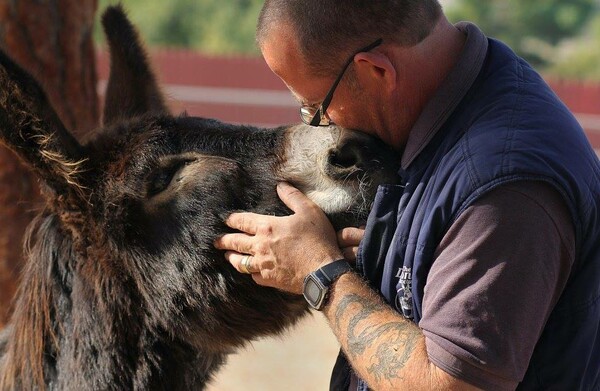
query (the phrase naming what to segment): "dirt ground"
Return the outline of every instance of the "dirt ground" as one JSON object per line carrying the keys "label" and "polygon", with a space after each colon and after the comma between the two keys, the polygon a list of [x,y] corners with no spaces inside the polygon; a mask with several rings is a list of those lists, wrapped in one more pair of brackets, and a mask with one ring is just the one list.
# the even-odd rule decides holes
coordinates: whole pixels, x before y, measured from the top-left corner
{"label": "dirt ground", "polygon": [[264,339],[256,342],[237,354],[230,356],[226,367],[222,369],[213,383],[208,387],[208,391],[278,391],[282,390],[291,391],[317,391],[329,389],[329,377],[339,349],[339,345],[321,313],[314,313],[289,332],[280,337]]}

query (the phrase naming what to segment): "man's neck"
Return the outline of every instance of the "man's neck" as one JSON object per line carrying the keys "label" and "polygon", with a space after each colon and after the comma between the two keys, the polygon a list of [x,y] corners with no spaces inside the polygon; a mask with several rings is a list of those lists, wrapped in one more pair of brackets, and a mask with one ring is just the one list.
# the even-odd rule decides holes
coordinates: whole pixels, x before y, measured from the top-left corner
{"label": "man's neck", "polygon": [[390,125],[389,132],[393,139],[388,142],[398,150],[402,150],[407,142],[410,131],[426,105],[445,80],[459,59],[466,40],[466,36],[442,16],[429,36],[420,43],[410,48],[399,48],[396,60],[399,69],[398,76],[398,84],[402,87],[398,89],[397,100],[402,111],[402,115],[396,117],[396,122]]}

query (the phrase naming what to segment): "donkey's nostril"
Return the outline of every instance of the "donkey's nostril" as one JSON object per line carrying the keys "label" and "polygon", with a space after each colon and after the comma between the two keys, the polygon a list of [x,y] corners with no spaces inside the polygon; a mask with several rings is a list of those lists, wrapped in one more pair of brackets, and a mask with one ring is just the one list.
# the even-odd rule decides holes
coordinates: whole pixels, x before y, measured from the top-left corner
{"label": "donkey's nostril", "polygon": [[327,172],[332,178],[338,178],[346,180],[364,174],[365,162],[365,157],[361,150],[360,146],[345,144],[345,145],[331,150],[328,157]]}
{"label": "donkey's nostril", "polygon": [[357,154],[353,153],[349,153],[346,151],[342,150],[334,150],[330,151],[328,159],[328,163],[333,166],[341,168],[347,168],[356,167],[359,163],[359,158]]}

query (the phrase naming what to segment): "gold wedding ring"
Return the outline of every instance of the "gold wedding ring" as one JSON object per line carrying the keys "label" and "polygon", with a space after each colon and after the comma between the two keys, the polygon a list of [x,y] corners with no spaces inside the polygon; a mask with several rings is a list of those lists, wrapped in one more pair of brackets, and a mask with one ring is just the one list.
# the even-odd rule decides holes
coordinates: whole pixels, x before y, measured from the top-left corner
{"label": "gold wedding ring", "polygon": [[249,269],[251,255],[246,255],[242,257],[240,264],[240,269],[242,273],[251,274],[251,272]]}

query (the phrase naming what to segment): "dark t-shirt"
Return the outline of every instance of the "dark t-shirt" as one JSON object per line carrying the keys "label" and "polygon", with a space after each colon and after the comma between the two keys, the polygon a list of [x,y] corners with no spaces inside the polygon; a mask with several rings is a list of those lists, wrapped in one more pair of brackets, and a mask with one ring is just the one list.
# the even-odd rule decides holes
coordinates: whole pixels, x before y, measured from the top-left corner
{"label": "dark t-shirt", "polygon": [[551,311],[565,286],[575,254],[575,235],[570,215],[559,193],[550,185],[540,182],[515,182],[495,189],[468,208],[451,227],[437,249],[434,262],[427,279],[423,301],[423,316],[419,324],[425,334],[428,356],[436,366],[453,375],[481,388],[498,390],[515,388],[526,372],[533,350]]}

